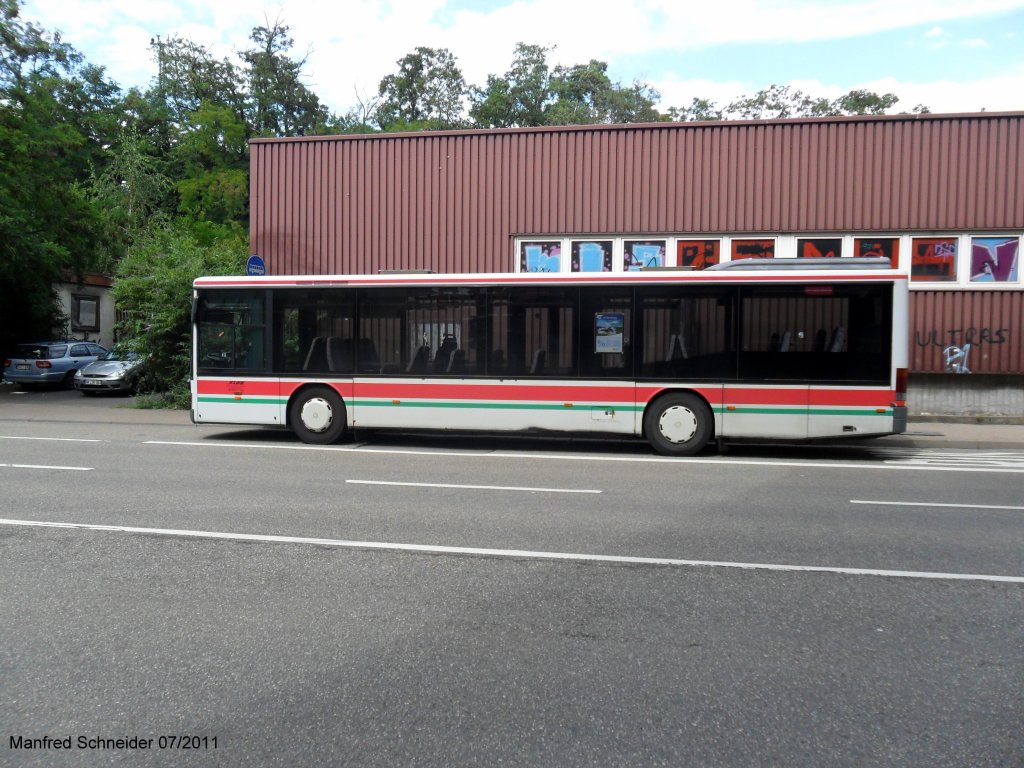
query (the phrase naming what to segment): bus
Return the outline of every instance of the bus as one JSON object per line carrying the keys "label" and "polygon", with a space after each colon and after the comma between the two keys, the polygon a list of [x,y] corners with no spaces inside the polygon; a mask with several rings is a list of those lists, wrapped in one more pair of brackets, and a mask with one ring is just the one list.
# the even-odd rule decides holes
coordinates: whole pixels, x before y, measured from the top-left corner
{"label": "bus", "polygon": [[194,280],[193,314],[192,415],[193,422],[287,426],[305,443],[330,444],[360,429],[594,433],[643,436],[660,455],[689,456],[716,442],[814,439],[889,435],[905,431],[908,352],[908,277],[890,268],[887,258],[850,258],[738,260],[697,272],[661,268],[614,274],[424,274],[264,276],[207,276]]}

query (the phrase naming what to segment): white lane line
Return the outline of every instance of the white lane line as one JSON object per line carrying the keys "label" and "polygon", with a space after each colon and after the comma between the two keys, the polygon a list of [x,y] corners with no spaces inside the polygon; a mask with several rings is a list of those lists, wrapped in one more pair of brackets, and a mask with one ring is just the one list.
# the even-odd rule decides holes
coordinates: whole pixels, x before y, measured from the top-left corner
{"label": "white lane line", "polygon": [[602,490],[580,489],[567,489],[531,487],[473,485],[407,482],[360,480],[348,479],[346,483],[367,485],[390,486],[400,486],[438,488],[510,491],[561,493],[601,494]]}
{"label": "white lane line", "polygon": [[136,527],[7,519],[0,519],[0,525],[133,533],[174,537],[312,545],[356,549],[478,556],[514,559],[537,559],[568,562],[591,562],[686,567],[716,567],[751,570],[822,573],[862,576],[873,576],[920,579],[1019,583],[1024,584],[1024,576],[1018,576],[868,569],[839,567],[690,560],[665,558],[622,556],[428,545],[342,540],[304,537]]}
{"label": "white lane line", "polygon": [[61,438],[55,437],[36,437],[16,436],[0,435],[0,439],[15,440],[27,440],[50,441],[77,442],[87,442],[91,443],[106,442],[106,441],[98,439]]}
{"label": "white lane line", "polygon": [[872,505],[895,506],[931,507],[950,508],[977,509],[1002,510],[1019,510],[1024,511],[1024,506],[998,505],[961,504],[953,503],[919,502],[884,501],[870,500],[850,500],[850,504]]}
{"label": "white lane line", "polygon": [[95,468],[87,467],[63,466],[35,465],[25,464],[16,464],[0,463],[0,467],[12,468],[31,469],[56,470],[83,471],[91,471]]}
{"label": "white lane line", "polygon": [[494,459],[519,459],[639,463],[668,463],[678,465],[697,465],[802,467],[824,469],[966,472],[1024,474],[1024,467],[1012,468],[944,466],[870,462],[854,463],[832,462],[825,459],[818,461],[752,460],[739,460],[716,458],[679,458],[648,456],[604,456],[477,451],[436,451],[397,449],[380,449],[351,446],[336,446],[253,444],[187,441],[145,441],[143,444],[193,447],[276,450],[304,450],[369,454],[483,458]]}

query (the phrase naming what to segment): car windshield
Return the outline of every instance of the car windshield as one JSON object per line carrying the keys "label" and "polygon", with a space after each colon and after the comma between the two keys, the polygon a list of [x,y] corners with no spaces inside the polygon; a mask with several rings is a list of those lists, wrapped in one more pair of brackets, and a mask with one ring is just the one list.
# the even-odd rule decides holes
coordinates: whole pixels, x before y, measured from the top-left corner
{"label": "car windshield", "polygon": [[99,359],[104,360],[119,360],[122,362],[133,362],[138,359],[138,353],[129,349],[112,349],[112,350],[103,354],[99,355]]}
{"label": "car windshield", "polygon": [[129,362],[136,361],[140,358],[138,352],[127,350],[120,350],[114,349],[100,356],[98,359],[105,361],[116,361]]}
{"label": "car windshield", "polygon": [[43,344],[23,344],[17,346],[17,357],[29,359],[56,359],[64,356],[67,346],[65,345],[55,345],[51,346]]}

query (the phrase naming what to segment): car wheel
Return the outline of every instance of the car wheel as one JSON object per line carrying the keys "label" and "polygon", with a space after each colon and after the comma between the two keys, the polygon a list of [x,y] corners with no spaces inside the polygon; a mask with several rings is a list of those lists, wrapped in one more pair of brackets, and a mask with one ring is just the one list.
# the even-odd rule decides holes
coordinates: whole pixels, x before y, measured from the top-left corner
{"label": "car wheel", "polygon": [[695,395],[687,393],[673,393],[661,397],[648,407],[644,417],[644,436],[657,452],[669,456],[688,456],[696,454],[708,444],[712,437],[714,424],[710,409],[702,399]]}
{"label": "car wheel", "polygon": [[327,387],[314,387],[302,391],[294,398],[289,407],[288,414],[289,424],[297,436],[305,443],[318,444],[328,444],[336,442],[345,432],[347,418],[344,403],[335,390]]}
{"label": "car wheel", "polygon": [[61,381],[61,387],[65,389],[73,388],[74,382],[74,378],[76,371],[74,368],[66,373]]}

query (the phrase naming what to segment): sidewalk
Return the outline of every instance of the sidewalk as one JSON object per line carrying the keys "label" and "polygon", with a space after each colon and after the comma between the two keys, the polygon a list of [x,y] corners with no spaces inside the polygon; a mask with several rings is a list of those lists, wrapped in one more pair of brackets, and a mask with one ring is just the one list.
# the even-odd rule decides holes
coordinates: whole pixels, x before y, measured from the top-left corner
{"label": "sidewalk", "polygon": [[899,447],[942,449],[959,448],[1013,450],[1024,450],[1024,425],[1015,424],[973,423],[956,423],[912,420],[908,425],[907,433],[872,440],[872,444]]}

